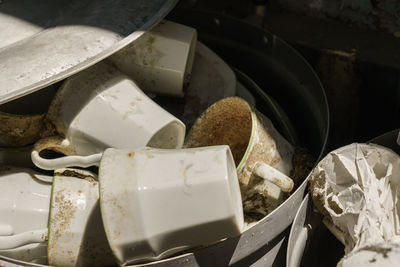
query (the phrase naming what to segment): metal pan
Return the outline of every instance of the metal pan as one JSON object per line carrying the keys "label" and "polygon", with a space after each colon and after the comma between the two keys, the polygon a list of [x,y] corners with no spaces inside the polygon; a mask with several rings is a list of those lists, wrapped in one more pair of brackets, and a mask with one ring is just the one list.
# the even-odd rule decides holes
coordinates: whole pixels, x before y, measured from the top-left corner
{"label": "metal pan", "polygon": [[0,104],[33,92],[63,79],[88,67],[103,59],[138,38],[144,31],[160,21],[174,6],[178,0],[123,0],[119,1],[105,0],[37,0],[33,1],[25,0],[1,0],[0,5]]}

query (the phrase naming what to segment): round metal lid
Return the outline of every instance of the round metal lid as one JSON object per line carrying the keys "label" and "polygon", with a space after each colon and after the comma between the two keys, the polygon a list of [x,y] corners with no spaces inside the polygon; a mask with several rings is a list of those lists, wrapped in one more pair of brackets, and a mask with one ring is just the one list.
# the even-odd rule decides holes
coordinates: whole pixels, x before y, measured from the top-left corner
{"label": "round metal lid", "polygon": [[0,0],[0,104],[7,102],[40,89],[65,78],[90,66],[103,59],[138,38],[144,31],[160,21],[174,6],[178,0],[74,0],[67,1],[60,0]]}

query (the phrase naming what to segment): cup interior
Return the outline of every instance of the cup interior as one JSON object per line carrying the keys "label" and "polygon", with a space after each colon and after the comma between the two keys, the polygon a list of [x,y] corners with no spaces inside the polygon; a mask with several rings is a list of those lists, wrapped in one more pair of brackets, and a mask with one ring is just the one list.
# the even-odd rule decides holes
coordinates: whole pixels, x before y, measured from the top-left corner
{"label": "cup interior", "polygon": [[150,140],[147,145],[151,147],[159,148],[172,149],[181,147],[183,143],[184,139],[184,135],[181,133],[185,131],[185,126],[181,123],[177,121],[172,121],[165,126],[157,132],[156,133]]}
{"label": "cup interior", "polygon": [[198,147],[220,145],[229,145],[236,165],[238,166],[245,153],[248,146],[252,131],[252,120],[251,109],[245,101],[237,97],[229,97],[221,100],[214,104],[205,111],[194,124],[187,137],[185,145],[187,147]]}

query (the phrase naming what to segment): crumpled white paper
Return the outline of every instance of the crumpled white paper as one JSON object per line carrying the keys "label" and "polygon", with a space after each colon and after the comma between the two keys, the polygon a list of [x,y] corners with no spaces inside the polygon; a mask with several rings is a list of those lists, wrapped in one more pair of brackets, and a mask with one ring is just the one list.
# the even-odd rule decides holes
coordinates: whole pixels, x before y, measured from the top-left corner
{"label": "crumpled white paper", "polygon": [[[376,253],[381,253],[383,248],[400,247],[400,222],[399,218],[400,206],[399,202],[400,190],[400,156],[388,148],[371,144],[359,144],[355,143],[336,150],[330,153],[319,163],[310,176],[310,188],[315,205],[325,216],[326,226],[345,244],[345,258],[354,255],[358,257],[359,253],[367,251],[371,257]],[[376,257],[375,261],[371,258],[371,264],[375,262],[380,257]],[[400,251],[399,249],[393,251]]]}

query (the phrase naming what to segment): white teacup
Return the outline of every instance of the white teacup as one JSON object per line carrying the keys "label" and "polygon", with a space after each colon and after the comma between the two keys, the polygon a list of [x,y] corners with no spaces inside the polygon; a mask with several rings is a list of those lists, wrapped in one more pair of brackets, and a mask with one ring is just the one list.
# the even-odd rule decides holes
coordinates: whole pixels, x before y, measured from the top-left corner
{"label": "white teacup", "polygon": [[225,238],[239,235],[243,227],[243,214],[240,190],[233,158],[228,145],[202,148],[174,150],[167,150],[146,148],[134,150],[125,150],[107,149],[101,160],[99,172],[101,212],[108,241],[113,252],[119,264],[123,265],[146,260],[156,260],[191,247],[213,243]]}
{"label": "white teacup", "polygon": [[184,85],[188,83],[193,65],[197,35],[196,29],[167,20],[163,20],[157,25],[138,39],[108,58],[108,59],[123,72],[136,81],[143,90],[178,96],[184,96]]}
{"label": "white teacup", "polygon": [[134,148],[146,146],[165,148],[180,148],[183,143],[185,132],[185,125],[179,120],[163,109],[143,93],[134,82],[114,68],[103,63],[99,63],[94,66],[66,80],[53,100],[48,113],[47,118],[55,127],[59,135],[45,138],[36,142],[32,154],[32,161],[38,166],[44,169],[55,169],[53,160],[42,158],[39,154],[40,150],[51,149],[69,155],[88,155],[104,151],[107,147],[122,148]]}
{"label": "white teacup", "polygon": [[46,263],[46,247],[49,206],[51,195],[51,183],[42,182],[46,180],[52,181],[52,177],[40,174],[30,169],[5,166],[1,166],[0,175],[0,255],[8,256],[21,260],[33,261],[39,263]]}

